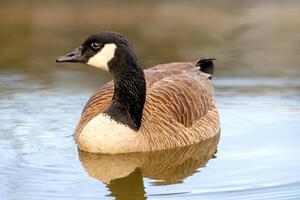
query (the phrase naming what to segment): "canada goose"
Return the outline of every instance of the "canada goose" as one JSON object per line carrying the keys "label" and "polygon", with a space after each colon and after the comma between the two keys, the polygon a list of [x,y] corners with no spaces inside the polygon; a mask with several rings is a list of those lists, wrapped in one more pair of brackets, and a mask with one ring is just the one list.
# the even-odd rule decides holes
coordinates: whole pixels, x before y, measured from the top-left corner
{"label": "canada goose", "polygon": [[158,65],[143,71],[135,52],[132,46],[125,37],[118,33],[112,32],[101,32],[89,36],[82,45],[66,55],[57,58],[56,62],[73,62],[86,63],[92,66],[109,71],[112,75],[113,79],[93,94],[84,108],[75,132],[75,136],[79,149],[88,152],[113,154],[133,152],[152,151],[190,145],[212,137],[219,132],[219,117],[215,105],[213,87],[211,81],[213,70],[212,59],[205,59],[194,62],[178,62]]}

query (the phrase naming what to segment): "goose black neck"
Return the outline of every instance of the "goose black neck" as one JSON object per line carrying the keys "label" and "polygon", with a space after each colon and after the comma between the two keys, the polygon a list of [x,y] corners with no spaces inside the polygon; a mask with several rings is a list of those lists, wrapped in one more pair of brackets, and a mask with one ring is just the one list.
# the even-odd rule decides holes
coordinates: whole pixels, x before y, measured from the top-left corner
{"label": "goose black neck", "polygon": [[113,75],[114,83],[114,92],[111,103],[107,110],[106,109],[106,114],[116,121],[125,125],[136,131],[138,131],[141,125],[143,111],[146,95],[146,84],[143,70],[138,64],[136,56],[123,52],[121,57],[117,55],[116,56],[117,59],[113,59],[109,64],[110,71]]}

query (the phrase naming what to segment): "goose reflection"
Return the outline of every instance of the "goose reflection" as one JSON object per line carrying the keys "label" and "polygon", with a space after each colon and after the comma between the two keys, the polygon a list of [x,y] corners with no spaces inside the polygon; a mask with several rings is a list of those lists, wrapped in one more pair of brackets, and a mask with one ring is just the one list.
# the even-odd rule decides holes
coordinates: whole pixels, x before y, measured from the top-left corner
{"label": "goose reflection", "polygon": [[212,138],[190,146],[153,152],[148,152],[124,154],[115,155],[95,154],[79,151],[79,157],[82,164],[89,176],[93,177],[106,184],[110,191],[112,196],[119,200],[146,199],[143,181],[143,178],[149,178],[157,180],[153,185],[165,185],[179,183],[184,179],[194,174],[198,168],[204,167],[211,158],[214,158],[219,140],[220,134],[219,134]]}

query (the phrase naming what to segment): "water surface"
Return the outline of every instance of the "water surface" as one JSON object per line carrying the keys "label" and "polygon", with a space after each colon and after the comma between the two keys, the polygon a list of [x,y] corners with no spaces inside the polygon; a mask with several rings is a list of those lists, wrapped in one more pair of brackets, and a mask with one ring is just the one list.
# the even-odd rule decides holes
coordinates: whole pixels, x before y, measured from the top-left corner
{"label": "water surface", "polygon": [[[1,199],[9,200],[20,199],[110,199],[300,199],[300,134],[300,80],[299,61],[296,54],[299,50],[299,27],[294,25],[299,18],[298,1],[253,1],[249,4],[242,1],[188,1],[184,4],[179,2],[161,1],[148,2],[142,1],[127,4],[114,1],[110,3],[91,1],[87,4],[76,1],[72,4],[66,1],[33,1],[29,4],[23,1],[2,1],[0,8],[0,113],[0,193]],[[73,137],[73,133],[82,109],[92,92],[111,78],[109,74],[83,65],[69,64],[58,64],[54,62],[56,56],[65,53],[80,44],[87,34],[103,30],[117,30],[127,35],[134,44],[145,68],[158,63],[182,60],[192,60],[199,57],[216,57],[216,75],[213,80],[216,90],[216,99],[221,118],[221,136],[189,147],[157,152],[110,156],[89,154],[78,151]],[[84,16],[83,10],[89,10]]]}

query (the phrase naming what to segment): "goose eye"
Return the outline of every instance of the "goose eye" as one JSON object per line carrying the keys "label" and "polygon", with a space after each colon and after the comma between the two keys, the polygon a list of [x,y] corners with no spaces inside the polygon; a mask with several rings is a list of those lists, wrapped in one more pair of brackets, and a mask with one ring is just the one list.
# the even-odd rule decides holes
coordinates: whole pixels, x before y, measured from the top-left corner
{"label": "goose eye", "polygon": [[91,46],[93,49],[99,49],[100,48],[100,44],[98,43],[92,43]]}

